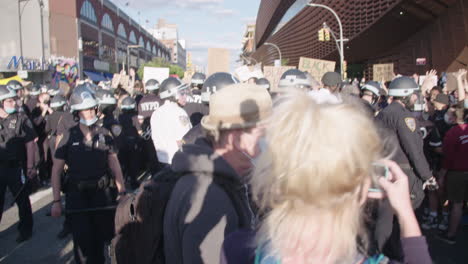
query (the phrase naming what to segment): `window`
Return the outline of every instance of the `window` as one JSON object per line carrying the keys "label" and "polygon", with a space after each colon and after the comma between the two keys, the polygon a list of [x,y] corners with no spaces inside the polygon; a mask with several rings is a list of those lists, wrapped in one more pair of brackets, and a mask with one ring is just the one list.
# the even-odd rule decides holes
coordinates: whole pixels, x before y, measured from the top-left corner
{"label": "window", "polygon": [[156,50],[154,44],[152,47],[152,52],[155,56],[156,54]]}
{"label": "window", "polygon": [[143,39],[140,35],[139,42],[138,44],[143,48],[145,47],[145,44]]}
{"label": "window", "polygon": [[121,24],[123,23],[119,24],[118,29],[118,35],[123,38],[126,39],[127,39],[127,37],[125,29],[123,24]]}
{"label": "window", "polygon": [[146,43],[146,50],[150,52],[151,52],[151,45],[149,41]]}
{"label": "window", "polygon": [[106,13],[103,17],[101,22],[101,26],[106,29],[112,32],[114,32],[113,24],[110,16]]}
{"label": "window", "polygon": [[83,4],[80,11],[81,18],[82,17],[92,22],[97,23],[97,19],[96,16],[95,11],[91,3],[87,0],[83,3]]}
{"label": "window", "polygon": [[131,31],[129,36],[129,40],[131,43],[136,44],[137,41],[136,40],[135,33],[132,31]]}

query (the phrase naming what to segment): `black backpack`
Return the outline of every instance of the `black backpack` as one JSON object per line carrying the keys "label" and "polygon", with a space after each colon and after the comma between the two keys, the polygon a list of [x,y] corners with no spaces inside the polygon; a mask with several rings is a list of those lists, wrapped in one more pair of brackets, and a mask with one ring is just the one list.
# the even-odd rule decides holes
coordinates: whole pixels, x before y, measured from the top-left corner
{"label": "black backpack", "polygon": [[[163,239],[164,217],[164,213],[172,192],[177,182],[182,176],[187,175],[192,172],[182,173],[173,172],[169,165],[141,185],[137,191],[131,194],[128,194],[120,199],[115,216],[115,232],[116,236],[112,239],[110,252],[113,264],[131,264],[135,263],[142,264],[161,264],[165,263]],[[241,220],[241,201],[229,186],[232,186],[220,177],[213,177],[215,183],[222,187],[228,194]],[[241,222],[241,227],[245,224]]]}

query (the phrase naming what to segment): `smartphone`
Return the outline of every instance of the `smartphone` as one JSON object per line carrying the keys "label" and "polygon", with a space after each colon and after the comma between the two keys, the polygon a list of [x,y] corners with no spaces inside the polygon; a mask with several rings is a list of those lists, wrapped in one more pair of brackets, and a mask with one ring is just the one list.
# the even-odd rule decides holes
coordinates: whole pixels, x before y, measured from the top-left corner
{"label": "smartphone", "polygon": [[385,165],[377,162],[372,164],[372,175],[373,179],[372,179],[370,188],[369,189],[370,192],[382,192],[378,183],[378,178],[383,177],[386,179],[388,179],[389,175],[389,167]]}

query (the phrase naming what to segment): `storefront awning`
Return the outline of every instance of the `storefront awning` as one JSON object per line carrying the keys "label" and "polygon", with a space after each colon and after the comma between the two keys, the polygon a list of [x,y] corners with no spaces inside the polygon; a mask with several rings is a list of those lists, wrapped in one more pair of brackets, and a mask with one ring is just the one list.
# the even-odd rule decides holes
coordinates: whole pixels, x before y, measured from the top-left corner
{"label": "storefront awning", "polygon": [[103,74],[101,73],[89,71],[83,71],[85,75],[93,81],[98,82],[103,81],[107,81],[107,80]]}

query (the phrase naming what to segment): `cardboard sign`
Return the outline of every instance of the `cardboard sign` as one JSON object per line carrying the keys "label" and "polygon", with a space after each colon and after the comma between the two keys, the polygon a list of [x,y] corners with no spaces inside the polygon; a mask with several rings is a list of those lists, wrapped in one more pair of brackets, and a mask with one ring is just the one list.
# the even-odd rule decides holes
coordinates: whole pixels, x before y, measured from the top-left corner
{"label": "cardboard sign", "polygon": [[373,67],[373,80],[377,82],[383,81],[387,82],[388,81],[392,81],[394,73],[394,65],[393,63],[390,63],[386,64],[374,64]]}
{"label": "cardboard sign", "polygon": [[295,67],[291,66],[283,66],[279,67],[273,66],[264,66],[263,72],[266,79],[268,79],[270,83],[270,91],[273,92],[277,92],[278,90],[278,84],[282,74],[286,71],[290,69],[295,69]]}
{"label": "cardboard sign", "polygon": [[320,82],[323,75],[327,72],[334,72],[335,70],[335,66],[336,62],[332,61],[313,59],[304,57],[300,57],[299,66],[299,70],[309,72],[315,80]]}
{"label": "cardboard sign", "polygon": [[111,84],[111,88],[116,89],[118,86],[120,82],[120,74],[116,74],[118,73],[114,74]]}
{"label": "cardboard sign", "polygon": [[[438,80],[437,76],[432,76],[429,81],[430,81],[431,87],[431,88],[435,86],[437,86]],[[420,75],[419,78],[419,85],[422,85],[424,83],[427,78],[427,76],[425,75]]]}
{"label": "cardboard sign", "polygon": [[169,77],[169,68],[151,67],[144,67],[143,79],[143,83],[151,79],[156,79],[159,83],[160,84],[166,79]]}
{"label": "cardboard sign", "polygon": [[446,89],[451,92],[457,90],[458,90],[458,83],[457,79],[454,74],[454,72],[447,72],[446,74],[447,80],[446,85]]}

